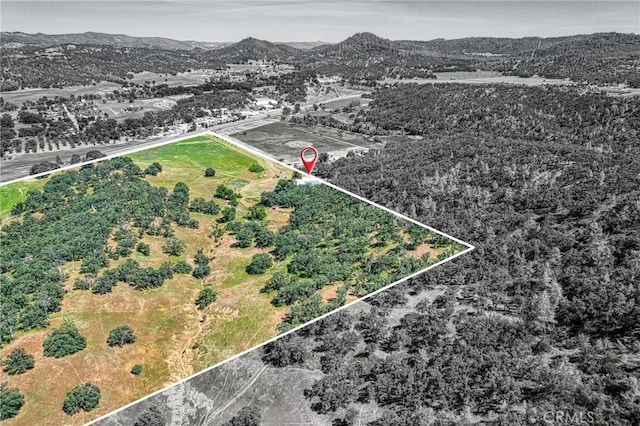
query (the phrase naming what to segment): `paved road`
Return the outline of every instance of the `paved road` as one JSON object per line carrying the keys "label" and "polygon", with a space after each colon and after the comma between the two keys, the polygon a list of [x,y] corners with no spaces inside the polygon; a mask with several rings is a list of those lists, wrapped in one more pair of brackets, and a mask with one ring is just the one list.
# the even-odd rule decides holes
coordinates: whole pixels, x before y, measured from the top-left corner
{"label": "paved road", "polygon": [[[196,134],[201,133],[203,129],[193,132],[188,132],[149,139],[144,141],[137,140],[106,145],[84,146],[73,148],[68,147],[58,150],[47,152],[41,152],[30,154],[17,156],[9,160],[4,160],[0,161],[0,182],[5,182],[9,181],[30,175],[30,169],[33,164],[44,161],[56,162],[56,157],[60,157],[65,163],[69,161],[71,156],[75,154],[82,156],[87,152],[93,150],[98,150],[107,155],[115,155],[129,151],[134,148],[151,147],[161,143],[181,137],[187,137]],[[209,130],[223,134],[234,133],[243,126],[245,130],[254,123],[257,125],[263,125],[268,123],[268,114],[262,114],[260,115],[247,118],[236,122],[226,123],[210,128]],[[279,119],[281,111],[275,110],[270,113]]]}
{"label": "paved road", "polygon": [[[98,150],[107,155],[115,155],[129,151],[134,148],[150,147],[180,137],[186,137],[203,132],[201,129],[195,132],[178,133],[162,137],[153,138],[143,141],[137,140],[106,145],[84,146],[74,148],[64,147],[59,150],[18,155],[9,160],[0,160],[0,182],[6,182],[28,176],[32,165],[43,161],[55,162],[58,155],[66,165],[73,154],[83,156],[87,151]],[[274,109],[261,114],[250,116],[242,120],[222,124],[210,127],[208,130],[225,135],[229,135],[278,121],[282,114],[282,109]],[[325,99],[325,102],[355,98],[360,98],[360,92],[343,96]],[[313,102],[302,103],[300,108],[304,111],[312,109]]]}

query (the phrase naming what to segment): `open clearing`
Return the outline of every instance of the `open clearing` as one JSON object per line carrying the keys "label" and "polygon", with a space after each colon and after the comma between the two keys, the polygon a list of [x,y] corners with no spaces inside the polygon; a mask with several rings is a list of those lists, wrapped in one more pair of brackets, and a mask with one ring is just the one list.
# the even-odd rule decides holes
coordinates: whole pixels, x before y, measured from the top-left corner
{"label": "open clearing", "polygon": [[12,207],[17,203],[24,200],[29,190],[36,189],[41,190],[47,180],[44,179],[34,179],[30,180],[18,182],[11,185],[0,186],[0,219],[4,218],[9,215]]}
{"label": "open clearing", "polygon": [[501,75],[500,73],[491,71],[479,71],[472,72],[470,71],[446,72],[435,72],[436,79],[421,79],[417,78],[407,79],[401,79],[387,78],[378,82],[382,84],[392,84],[399,83],[412,84],[410,83],[425,84],[457,83],[474,84],[488,84],[492,83],[505,84],[516,84],[529,86],[552,85],[574,85],[576,83],[568,79],[556,79],[534,76],[526,78],[515,76],[511,76]]}
{"label": "open clearing", "polygon": [[371,149],[379,149],[383,147],[381,143],[372,141],[360,135],[321,126],[308,126],[278,122],[233,134],[232,136],[247,144],[261,151],[266,152],[284,162],[290,164],[302,165],[299,159],[300,149],[308,145],[312,145],[321,153],[326,153],[335,158],[342,157],[351,151],[365,151]]}

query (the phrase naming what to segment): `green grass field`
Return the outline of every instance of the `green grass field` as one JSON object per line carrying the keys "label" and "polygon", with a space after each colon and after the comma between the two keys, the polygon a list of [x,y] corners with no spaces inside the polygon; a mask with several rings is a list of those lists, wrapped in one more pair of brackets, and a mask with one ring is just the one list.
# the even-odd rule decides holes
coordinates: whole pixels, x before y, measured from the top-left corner
{"label": "green grass field", "polygon": [[[265,179],[270,183],[270,179],[286,169],[269,164],[264,159],[257,157],[219,139],[209,136],[198,136],[181,141],[131,154],[125,155],[131,158],[143,169],[156,161],[163,166],[163,172],[155,176],[148,176],[147,179],[155,186],[163,186],[171,190],[177,181],[181,181],[189,186],[191,197],[202,197],[209,200],[218,184],[223,183],[242,194],[244,202],[238,207],[239,212],[249,202],[257,202],[261,193],[267,189],[264,185]],[[248,171],[249,166],[257,163],[267,170],[260,175]],[[214,178],[204,178],[204,172],[208,167],[213,167],[216,173]]]}
{"label": "green grass field", "polygon": [[[264,159],[248,155],[237,148],[218,139],[208,136],[197,136],[186,140],[126,155],[134,160],[140,167],[145,168],[153,162],[172,165],[171,169],[177,171],[171,175],[162,174],[153,180],[154,185],[171,186],[177,177],[191,188],[209,184],[212,182],[202,179],[204,170],[209,167],[215,167],[217,176],[227,177],[232,186],[239,181],[232,178],[243,178],[247,176],[254,178],[247,170],[252,164],[257,163],[266,168],[266,163]],[[14,205],[25,199],[29,190],[34,189],[41,190],[48,178],[41,178],[22,181],[0,186],[0,217],[6,217]],[[201,169],[202,173],[190,173]]]}
{"label": "green grass field", "polygon": [[[209,167],[213,167],[216,171],[216,177],[223,176],[230,179],[235,178],[242,178],[247,176],[247,170],[252,164],[257,163],[266,168],[266,162],[262,159],[241,151],[236,147],[218,139],[208,136],[199,136],[162,146],[126,155],[134,160],[140,167],[144,168],[157,160],[160,164],[170,164],[172,170],[190,171],[179,177],[191,188],[191,183],[196,183],[200,181],[207,181],[203,177],[204,170]],[[163,181],[172,182],[175,175],[165,176],[161,173],[158,177],[157,184]],[[200,169],[203,173],[190,173]]]}
{"label": "green grass field", "polygon": [[11,184],[0,186],[0,218],[3,218],[9,215],[12,207],[19,202],[23,201],[26,197],[29,190],[36,189],[41,190],[47,180],[46,178],[42,179],[34,179],[17,182]]}

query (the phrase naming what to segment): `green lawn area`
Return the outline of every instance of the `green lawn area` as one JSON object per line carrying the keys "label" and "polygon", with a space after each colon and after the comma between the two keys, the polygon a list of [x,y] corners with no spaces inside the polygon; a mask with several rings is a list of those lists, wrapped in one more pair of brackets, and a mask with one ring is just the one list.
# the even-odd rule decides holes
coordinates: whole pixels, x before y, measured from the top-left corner
{"label": "green lawn area", "polygon": [[[218,184],[224,183],[242,193],[244,197],[254,202],[259,201],[259,195],[264,189],[255,188],[251,183],[255,182],[258,176],[247,169],[253,164],[259,164],[263,167],[268,167],[267,163],[262,159],[245,152],[234,146],[212,136],[198,136],[178,142],[126,155],[135,161],[137,165],[143,169],[155,162],[163,165],[163,171],[156,176],[148,176],[147,180],[155,186],[163,186],[172,191],[176,182],[181,181],[188,185],[192,199],[199,196],[209,200]],[[204,177],[204,171],[210,167],[214,168],[216,173],[214,178]]]}
{"label": "green lawn area", "polygon": [[28,191],[32,189],[37,189],[41,190],[48,179],[31,179],[23,181],[16,182],[6,185],[0,186],[0,217],[6,217],[10,212],[12,207],[19,202],[23,201],[26,197]]}
{"label": "green lawn area", "polygon": [[[208,194],[212,191],[209,187],[213,180],[204,179],[205,168],[212,167],[216,170],[216,183],[226,182],[236,190],[257,177],[247,169],[253,164],[260,164],[263,168],[268,166],[263,159],[242,151],[238,148],[212,136],[198,136],[188,139],[126,155],[131,158],[143,169],[152,163],[157,162],[164,166],[169,166],[170,170],[148,179],[155,185],[164,186],[171,190],[176,181],[182,181],[195,190],[204,194]],[[32,189],[37,189],[41,190],[48,179],[31,179],[0,186],[0,219],[9,215],[12,207],[19,202],[24,200],[28,191]],[[196,172],[201,169],[201,173]]]}
{"label": "green lawn area", "polygon": [[127,155],[143,168],[155,162],[171,164],[173,168],[182,168],[190,170],[201,169],[203,175],[193,177],[203,177],[205,168],[212,167],[216,170],[216,175],[223,174],[232,177],[245,177],[244,173],[252,164],[257,163],[265,168],[266,164],[262,159],[252,156],[217,138],[209,136],[198,136],[177,142]]}

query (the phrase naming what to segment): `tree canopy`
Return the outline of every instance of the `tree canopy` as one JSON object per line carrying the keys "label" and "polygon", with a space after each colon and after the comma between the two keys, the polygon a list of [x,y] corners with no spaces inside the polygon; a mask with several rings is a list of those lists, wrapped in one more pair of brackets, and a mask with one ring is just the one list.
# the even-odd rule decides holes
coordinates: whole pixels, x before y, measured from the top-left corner
{"label": "tree canopy", "polygon": [[203,310],[204,309],[216,300],[217,296],[217,292],[209,287],[205,287],[207,288],[202,289],[199,294],[195,302],[199,310]]}
{"label": "tree canopy", "polygon": [[90,382],[89,382],[76,386],[66,393],[62,408],[65,414],[70,415],[76,414],[82,410],[87,412],[92,410],[98,406],[101,396],[101,391],[97,386]]}
{"label": "tree canopy", "polygon": [[10,375],[14,375],[21,374],[34,367],[35,363],[34,357],[26,352],[25,348],[16,348],[2,361],[2,365],[4,365],[4,372]]}
{"label": "tree canopy", "polygon": [[6,420],[16,416],[24,404],[24,397],[17,388],[9,388],[5,382],[0,385],[0,420]]}
{"label": "tree canopy", "polygon": [[60,358],[77,352],[85,348],[87,343],[86,339],[72,323],[67,322],[52,330],[43,343],[44,353],[45,356]]}
{"label": "tree canopy", "polygon": [[110,346],[123,346],[127,344],[131,344],[136,341],[136,337],[132,329],[127,325],[123,325],[115,328],[116,329],[111,330],[107,339],[107,344]]}
{"label": "tree canopy", "polygon": [[273,265],[273,263],[270,255],[265,253],[261,253],[253,256],[250,264],[246,268],[247,273],[251,275],[256,275],[263,274],[269,268]]}

